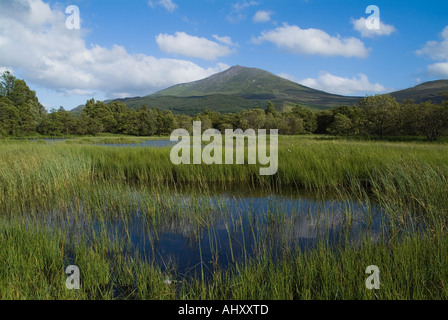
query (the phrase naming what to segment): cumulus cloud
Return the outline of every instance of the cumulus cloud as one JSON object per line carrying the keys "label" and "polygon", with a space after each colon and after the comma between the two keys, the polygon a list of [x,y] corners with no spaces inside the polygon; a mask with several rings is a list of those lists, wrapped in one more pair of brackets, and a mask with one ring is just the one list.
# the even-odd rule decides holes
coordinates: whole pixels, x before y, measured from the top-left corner
{"label": "cumulus cloud", "polygon": [[364,58],[368,56],[369,50],[364,46],[363,42],[356,38],[347,38],[333,37],[324,31],[317,29],[302,29],[297,26],[292,26],[286,24],[271,31],[263,31],[260,36],[251,40],[254,44],[260,44],[266,41],[273,43],[279,48],[294,54],[300,54],[330,56],[357,57]]}
{"label": "cumulus cloud", "polygon": [[53,9],[47,4],[40,0],[15,0],[2,3],[2,9],[0,13],[0,62],[3,67],[19,71],[26,80],[40,86],[53,89],[69,95],[83,93],[100,92],[109,98],[125,95],[143,95],[178,83],[198,80],[225,69],[227,65],[221,64],[205,69],[189,61],[183,60],[159,58],[143,54],[130,54],[123,46],[115,45],[109,48],[96,45],[86,46],[82,30],[68,30],[65,26],[66,15],[61,11]]}
{"label": "cumulus cloud", "polygon": [[293,76],[287,73],[279,73],[278,76],[291,81],[298,83],[300,82],[300,80]]}
{"label": "cumulus cloud", "polygon": [[253,22],[258,23],[262,23],[269,22],[271,19],[272,12],[270,11],[265,11],[259,10],[261,11],[257,11],[253,18]]}
{"label": "cumulus cloud", "polygon": [[432,75],[440,77],[448,78],[448,62],[440,62],[442,63],[437,63],[429,65],[428,68],[428,72]]}
{"label": "cumulus cloud", "polygon": [[149,2],[148,0],[148,5],[153,8],[157,7],[155,6],[160,6],[165,8],[167,11],[172,13],[173,12],[178,8],[178,5],[173,2],[171,1],[173,0],[162,0],[155,2],[150,0]]}
{"label": "cumulus cloud", "polygon": [[366,25],[367,18],[363,17],[359,19],[351,19],[351,23],[353,24],[355,30],[359,32],[360,33],[362,37],[375,38],[373,37],[384,36],[388,36],[394,32],[396,31],[395,26],[386,24],[381,21],[380,22],[380,29],[368,29]]}
{"label": "cumulus cloud", "polygon": [[435,76],[448,77],[448,26],[446,26],[439,36],[443,39],[440,41],[428,41],[422,49],[416,51],[416,54],[420,56],[429,56],[432,60],[437,61],[443,61],[441,62],[435,63],[428,66],[428,73]]}
{"label": "cumulus cloud", "polygon": [[448,26],[446,26],[440,35],[442,39],[440,42],[436,41],[428,41],[425,46],[421,50],[417,50],[417,54],[422,56],[423,55],[427,55],[433,59],[434,60],[448,60]]}
{"label": "cumulus cloud", "polygon": [[7,71],[9,71],[12,75],[14,72],[14,70],[12,68],[4,67],[0,66],[0,75]]}
{"label": "cumulus cloud", "polygon": [[311,88],[324,91],[330,93],[344,95],[363,95],[367,93],[383,93],[389,91],[382,85],[377,83],[371,84],[368,78],[365,74],[359,74],[351,78],[346,78],[333,75],[327,72],[321,72],[318,78],[309,78],[302,80],[295,79],[293,76],[286,74],[279,74],[279,76]]}
{"label": "cumulus cloud", "polygon": [[222,43],[226,45],[231,47],[238,46],[238,44],[234,43],[231,38],[232,37],[226,36],[221,37],[215,34],[214,36],[213,34],[213,38],[217,40],[217,41]]}
{"label": "cumulus cloud", "polygon": [[[156,37],[156,41],[160,49],[164,52],[178,54],[189,57],[199,58],[212,61],[224,56],[230,55],[233,51],[228,45],[222,45],[216,42],[200,37],[192,36],[184,32],[177,32],[173,35],[165,34],[160,34]],[[218,41],[231,43],[230,37],[222,37],[214,36]]]}
{"label": "cumulus cloud", "polygon": [[245,14],[246,9],[250,7],[259,5],[259,2],[251,0],[252,1],[246,0],[242,0],[232,4],[232,7],[230,12],[226,17],[229,22],[233,23],[237,23],[242,21],[246,19],[246,12]]}

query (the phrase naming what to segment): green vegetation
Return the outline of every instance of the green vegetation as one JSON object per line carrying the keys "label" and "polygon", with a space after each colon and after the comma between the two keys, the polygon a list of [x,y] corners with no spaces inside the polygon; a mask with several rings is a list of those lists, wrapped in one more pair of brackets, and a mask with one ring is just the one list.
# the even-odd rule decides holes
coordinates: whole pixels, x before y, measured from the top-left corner
{"label": "green vegetation", "polygon": [[[343,105],[350,106],[356,105],[362,97],[350,97],[331,94],[305,87],[296,83],[282,78],[263,70],[238,66],[235,66],[227,70],[199,81],[184,84],[180,84],[153,94],[143,97],[120,99],[119,101],[123,102],[130,108],[137,109],[144,105],[158,108],[162,110],[169,110],[176,114],[186,114],[193,116],[204,111],[206,108],[223,113],[235,113],[256,107],[266,106],[268,102],[272,101],[278,110],[286,111],[290,106],[301,105],[313,111],[319,111]],[[439,80],[421,84],[415,87],[391,93],[391,96],[401,103],[407,100],[413,100],[418,104],[429,100],[436,104],[440,104],[443,99],[439,93],[448,90],[448,80]],[[77,108],[76,112],[80,113],[82,108]]]}
{"label": "green vegetation", "polygon": [[[205,166],[172,165],[169,159],[169,148],[121,148],[90,146],[79,140],[45,144],[29,141],[6,140],[1,142],[0,155],[0,240],[0,298],[5,299],[448,299],[447,213],[448,199],[448,145],[443,144],[352,141],[341,138],[312,136],[281,136],[280,140],[278,176],[260,178],[256,165]],[[357,242],[343,238],[335,243],[324,235],[316,246],[304,250],[285,244],[280,259],[274,257],[263,238],[254,238],[258,253],[235,261],[227,267],[214,266],[209,277],[193,274],[186,276],[179,275],[175,264],[163,268],[150,259],[132,252],[130,230],[134,219],[157,239],[158,226],[166,225],[197,240],[207,233],[212,233],[216,209],[225,210],[225,204],[211,204],[206,200],[215,195],[213,187],[230,188],[234,184],[267,192],[280,191],[290,185],[296,194],[304,188],[317,195],[337,201],[358,200],[365,203],[364,217],[368,222],[370,209],[378,205],[384,213],[383,230],[374,241],[368,233]],[[81,291],[65,290],[65,268],[70,264],[79,265],[81,272]],[[365,267],[373,263],[381,268],[381,289],[373,292],[365,288]],[[272,227],[289,224],[281,208],[272,212],[266,212]],[[350,233],[352,214],[346,211],[345,226]],[[247,228],[260,228],[258,223]],[[189,189],[186,197],[181,189]],[[214,248],[202,248],[203,253]],[[171,284],[166,284],[165,279],[172,279]]]}
{"label": "green vegetation", "polygon": [[34,91],[30,90],[25,81],[17,79],[7,71],[2,74],[0,78],[0,136],[11,135],[25,135],[35,133],[38,125],[42,122],[46,111],[44,107],[39,102]]}
{"label": "green vegetation", "polygon": [[[168,108],[174,112],[178,111],[185,114],[193,115],[202,112],[207,107],[213,111],[228,112],[238,112],[258,106],[265,106],[269,101],[273,101],[279,110],[290,104],[300,104],[315,110],[319,110],[340,105],[355,105],[360,98],[335,95],[305,87],[296,83],[277,76],[269,72],[254,68],[248,68],[240,66],[235,66],[229,69],[211,76],[205,79],[191,83],[181,84],[172,87],[142,98],[133,98],[121,100],[132,108],[137,108],[142,105],[155,106],[159,108]],[[177,101],[176,105],[180,105],[180,110],[172,108],[173,104],[166,104],[172,101]],[[229,110],[227,106],[233,106],[233,111]]]}
{"label": "green vegetation", "polygon": [[[0,81],[0,194],[0,299],[448,299],[448,214],[448,145],[445,138],[448,126],[448,101],[405,101],[399,104],[391,94],[364,97],[356,105],[315,112],[289,101],[281,112],[277,103],[266,100],[265,109],[230,110],[239,113],[223,113],[210,109],[200,110],[192,116],[144,106],[134,109],[119,101],[107,103],[91,100],[77,117],[62,108],[47,113],[26,83],[5,72]],[[98,144],[135,144],[153,139],[165,139],[176,128],[192,130],[192,121],[202,121],[202,129],[279,129],[279,172],[273,176],[259,176],[259,165],[172,165],[169,148],[107,147]],[[295,196],[305,191],[326,202],[341,204],[341,208],[325,205],[324,216],[339,216],[340,237],[331,236],[328,221],[313,221],[310,207],[291,210],[287,203],[275,200],[260,215],[254,214],[260,208],[253,202],[242,208],[238,202],[244,195],[222,197],[236,186],[248,192],[256,190],[267,203],[271,194]],[[156,249],[165,229],[188,238],[191,244],[197,245],[200,256],[198,271],[183,273],[175,262],[168,259],[161,264]],[[240,83],[259,75],[259,84],[253,88],[244,88],[248,99],[260,98],[272,77],[255,70],[241,74],[241,68],[233,68],[212,81],[234,72]],[[308,217],[306,226],[325,231],[312,245],[303,247],[296,243],[302,232],[291,227],[296,217]],[[81,273],[81,291],[70,291],[65,288],[65,268],[72,263],[80,267]],[[365,267],[376,264],[381,269],[381,290],[371,291],[365,288]],[[220,264],[217,235],[224,226],[231,254],[227,265]],[[197,94],[210,90],[203,81],[193,84]],[[228,84],[215,94],[232,93],[238,87]],[[193,87],[184,85],[172,88],[179,95]],[[46,142],[42,137],[71,137],[65,140]],[[362,232],[355,229],[356,222],[366,224]],[[361,209],[351,209],[350,203],[361,203]],[[215,225],[224,215],[227,219],[225,225]],[[380,211],[380,220],[374,220],[372,212]],[[233,251],[242,250],[242,258],[236,258]],[[203,238],[209,238],[208,246],[201,247]],[[277,250],[270,246],[271,240],[278,244]],[[140,238],[146,239],[143,244],[134,242]],[[248,224],[243,223],[243,215],[248,217]],[[238,233],[251,239],[236,237]],[[30,141],[19,137],[34,137]]]}
{"label": "green vegetation", "polygon": [[[392,136],[423,136],[432,142],[447,134],[448,122],[448,99],[437,105],[429,101],[417,103],[409,99],[400,104],[390,95],[381,95],[371,96],[361,99],[357,105],[351,107],[343,106],[324,111],[314,112],[300,105],[289,106],[280,112],[273,101],[267,101],[265,109],[255,108],[240,111],[236,113],[223,113],[207,108],[193,117],[185,114],[174,114],[169,110],[162,110],[158,108],[148,108],[144,105],[136,109],[129,108],[125,103],[118,101],[106,103],[90,99],[78,117],[62,108],[47,113],[36,97],[23,80],[19,80],[5,71],[0,86],[0,135],[6,137],[39,135],[52,137],[90,135],[99,135],[103,133],[137,136],[169,136],[174,129],[184,128],[192,132],[192,121],[201,121],[203,130],[215,128],[224,133],[225,129],[278,129],[279,133],[285,135],[312,134],[312,133],[348,136],[378,137],[382,139]],[[255,69],[254,74],[242,73],[246,79],[260,75],[259,81],[263,81],[265,73]],[[209,83],[197,82],[195,86],[206,86],[205,90],[214,83],[211,79]],[[227,70],[236,73],[235,77],[240,78],[241,68]],[[220,82],[225,75],[219,74],[214,81]],[[223,91],[230,89],[222,85]],[[237,108],[232,110],[242,110]]]}

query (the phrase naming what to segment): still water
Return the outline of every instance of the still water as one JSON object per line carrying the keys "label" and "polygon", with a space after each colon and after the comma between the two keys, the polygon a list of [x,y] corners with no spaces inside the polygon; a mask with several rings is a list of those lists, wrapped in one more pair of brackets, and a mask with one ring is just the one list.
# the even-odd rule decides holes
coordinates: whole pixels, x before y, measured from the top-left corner
{"label": "still water", "polygon": [[[311,248],[320,240],[333,244],[347,240],[353,243],[366,236],[375,241],[380,235],[383,218],[381,211],[377,208],[348,200],[317,199],[309,195],[260,194],[253,192],[228,191],[209,197],[198,198],[183,194],[172,194],[172,200],[176,203],[175,207],[160,211],[158,216],[150,218],[143,215],[136,209],[124,223],[120,219],[107,222],[107,231],[110,239],[129,242],[127,253],[136,254],[155,262],[164,270],[176,269],[177,274],[183,276],[192,276],[201,272],[209,273],[217,267],[224,268],[240,260],[263,254],[271,255],[274,259],[291,250]],[[155,202],[156,207],[165,205]]]}
{"label": "still water", "polygon": [[105,144],[97,144],[101,146],[118,147],[150,147],[157,148],[170,147],[174,146],[177,142],[172,142],[169,140],[149,140],[139,143],[121,144],[117,143]]}
{"label": "still water", "polygon": [[[380,237],[383,230],[385,217],[381,210],[374,205],[346,199],[328,197],[324,198],[295,190],[286,190],[274,193],[261,192],[240,187],[229,190],[212,192],[212,196],[193,196],[187,192],[173,192],[170,199],[154,200],[155,216],[149,217],[142,213],[138,206],[121,217],[99,222],[77,220],[75,229],[82,232],[94,231],[105,226],[108,239],[127,244],[125,254],[137,255],[156,263],[164,270],[175,268],[179,275],[193,275],[204,270],[208,272],[217,267],[224,268],[240,260],[255,257],[259,254],[267,254],[275,257],[281,257],[282,253],[298,249],[312,248],[319,240],[333,245],[345,240],[355,243],[365,237],[374,241]],[[136,144],[101,144],[102,146],[131,147],[168,147],[176,144],[168,140],[149,140]],[[66,227],[74,222],[59,221]],[[55,142],[60,140],[45,139],[47,143]],[[117,194],[117,200],[127,195]]]}

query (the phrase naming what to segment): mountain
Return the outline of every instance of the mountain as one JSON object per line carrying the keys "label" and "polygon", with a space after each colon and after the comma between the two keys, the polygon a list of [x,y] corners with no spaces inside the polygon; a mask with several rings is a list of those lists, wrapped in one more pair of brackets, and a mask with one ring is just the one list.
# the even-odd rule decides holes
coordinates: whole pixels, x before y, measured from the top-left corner
{"label": "mountain", "polygon": [[440,93],[444,92],[448,92],[448,80],[439,80],[435,81],[426,82],[411,88],[390,93],[394,97],[400,102],[402,102],[405,100],[412,99],[418,103],[423,102],[429,100],[435,103],[439,103],[443,101],[444,97]]}
{"label": "mountain", "polygon": [[335,95],[309,88],[277,76],[269,72],[254,68],[250,68],[239,66],[234,66],[227,70],[216,74],[202,80],[184,84],[180,84],[153,94],[152,97],[170,96],[179,97],[205,96],[218,94],[225,95],[234,95],[239,96],[247,100],[257,99],[262,100],[268,99],[301,102],[306,104],[326,106],[333,101],[352,103],[359,99]]}
{"label": "mountain", "polygon": [[177,113],[195,114],[208,108],[222,112],[236,112],[258,106],[263,108],[267,105],[268,101],[272,101],[278,109],[299,104],[317,110],[325,109],[335,106],[356,104],[361,97],[348,97],[332,94],[309,88],[285,79],[263,70],[238,66],[234,66],[229,69],[211,76],[205,79],[189,83],[180,84],[144,97],[120,99],[130,107],[137,108],[143,105],[165,109],[169,109]]}
{"label": "mountain", "polygon": [[[241,66],[235,66],[224,71],[198,81],[176,85],[148,96],[142,97],[119,99],[131,108],[138,108],[143,105],[159,108],[163,110],[169,109],[175,113],[182,113],[192,115],[202,112],[206,108],[224,113],[240,111],[253,108],[257,106],[263,108],[267,105],[268,101],[272,101],[277,109],[281,110],[299,104],[314,110],[324,110],[332,107],[344,105],[350,106],[358,103],[362,97],[355,97],[336,95],[309,88],[285,79],[263,70],[255,68],[249,68]],[[415,87],[390,93],[400,102],[410,98],[418,102],[430,99],[434,102],[440,102],[443,98],[438,94],[443,91],[448,91],[448,80],[439,80],[421,84]],[[79,106],[74,112],[80,112]]]}

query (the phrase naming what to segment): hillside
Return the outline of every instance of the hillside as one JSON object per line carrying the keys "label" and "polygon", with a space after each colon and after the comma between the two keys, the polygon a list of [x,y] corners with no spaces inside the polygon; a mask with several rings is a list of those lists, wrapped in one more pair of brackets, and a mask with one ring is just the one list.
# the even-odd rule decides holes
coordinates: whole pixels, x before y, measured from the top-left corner
{"label": "hillside", "polygon": [[132,108],[137,108],[143,105],[171,110],[175,113],[183,113],[191,115],[197,114],[207,108],[225,113],[230,112],[237,112],[258,106],[264,108],[270,100],[278,109],[299,104],[315,110],[320,110],[335,106],[356,104],[360,98],[335,95],[303,86],[260,69],[237,66],[198,81],[177,85],[144,97],[118,99]]}
{"label": "hillside", "polygon": [[[273,101],[277,108],[289,105],[301,104],[313,109],[325,109],[332,106],[345,105],[352,105],[358,102],[360,98],[354,97],[348,97],[330,94],[325,92],[309,88],[285,79],[266,71],[254,68],[248,68],[240,66],[234,66],[229,69],[211,76],[205,79],[189,83],[177,85],[148,96],[142,99],[153,99],[155,98],[164,100],[168,97],[187,98],[195,98],[187,102],[188,107],[193,107],[190,102],[209,102],[211,96],[214,103],[225,105],[233,104],[235,108],[240,110],[250,108],[257,105],[262,106],[266,105],[268,101]],[[199,104],[197,108],[203,108],[203,105]],[[219,108],[219,105],[214,105],[209,108],[215,107]],[[204,101],[200,100],[204,97]]]}
{"label": "hillside", "polygon": [[[207,108],[225,113],[232,112],[237,112],[258,106],[264,108],[270,100],[280,110],[286,107],[299,104],[314,110],[324,110],[332,107],[344,105],[350,106],[357,103],[362,97],[355,97],[336,95],[309,88],[285,79],[264,70],[239,66],[234,66],[222,72],[213,75],[205,79],[189,83],[179,84],[153,94],[143,97],[119,99],[131,108],[138,108],[143,105],[185,114],[194,115]],[[409,99],[413,99],[417,102],[428,100],[438,103],[443,99],[439,94],[443,91],[448,91],[448,80],[439,80],[421,84],[415,87],[391,93],[399,102]],[[80,112],[81,108],[79,107],[72,112]]]}
{"label": "hillside", "polygon": [[417,86],[407,89],[394,92],[390,94],[398,100],[396,101],[402,102],[408,99],[412,99],[418,103],[429,100],[435,103],[440,103],[445,98],[439,93],[448,91],[448,80],[438,80],[434,81],[426,82]]}

